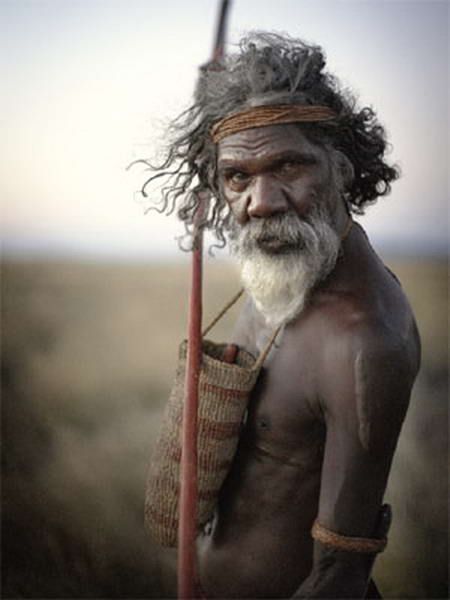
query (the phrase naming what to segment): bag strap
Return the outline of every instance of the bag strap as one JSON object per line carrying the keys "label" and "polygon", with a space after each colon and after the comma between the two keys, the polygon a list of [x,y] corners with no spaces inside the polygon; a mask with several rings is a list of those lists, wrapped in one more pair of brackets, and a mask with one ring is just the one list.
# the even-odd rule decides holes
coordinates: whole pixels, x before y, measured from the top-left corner
{"label": "bag strap", "polygon": [[265,347],[260,354],[256,361],[251,370],[257,371],[261,368],[271,348],[283,326],[284,325],[280,325],[274,330],[267,343]]}
{"label": "bag strap", "polygon": [[204,338],[214,326],[239,299],[244,293],[244,288],[241,288],[239,291],[225,306],[202,332],[202,338]]}
{"label": "bag strap", "polygon": [[[242,296],[244,292],[244,288],[241,288],[237,294],[231,299],[202,332],[202,339],[206,336],[214,326]],[[262,366],[276,338],[282,327],[281,325],[275,329],[271,335],[266,345],[256,360],[251,370],[259,370]]]}

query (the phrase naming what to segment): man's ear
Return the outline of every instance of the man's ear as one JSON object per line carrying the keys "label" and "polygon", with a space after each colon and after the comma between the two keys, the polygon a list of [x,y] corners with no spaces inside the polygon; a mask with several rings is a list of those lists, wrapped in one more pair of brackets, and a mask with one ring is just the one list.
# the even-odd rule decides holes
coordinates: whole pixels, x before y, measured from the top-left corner
{"label": "man's ear", "polygon": [[352,183],[354,179],[354,169],[352,164],[346,155],[339,150],[335,150],[334,153],[335,164],[338,176],[342,184],[344,190],[348,189],[348,188]]}

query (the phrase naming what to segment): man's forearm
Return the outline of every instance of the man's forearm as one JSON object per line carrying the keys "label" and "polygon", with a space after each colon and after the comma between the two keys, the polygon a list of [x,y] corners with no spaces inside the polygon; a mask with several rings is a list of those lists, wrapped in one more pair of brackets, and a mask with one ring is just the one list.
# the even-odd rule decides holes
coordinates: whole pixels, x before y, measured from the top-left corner
{"label": "man's forearm", "polygon": [[324,598],[328,599],[341,598],[351,598],[355,599],[364,598],[367,588],[374,559],[373,555],[365,555],[326,548],[316,541],[314,564],[312,572],[295,593],[293,598]]}
{"label": "man's forearm", "polygon": [[312,530],[312,535],[315,540],[313,566],[312,572],[302,584],[293,597],[298,598],[352,598],[356,599],[365,597],[371,573],[377,553],[383,551],[386,545],[388,532],[392,521],[392,512],[389,504],[384,504],[380,509],[373,538],[362,538],[340,535],[316,523]]}

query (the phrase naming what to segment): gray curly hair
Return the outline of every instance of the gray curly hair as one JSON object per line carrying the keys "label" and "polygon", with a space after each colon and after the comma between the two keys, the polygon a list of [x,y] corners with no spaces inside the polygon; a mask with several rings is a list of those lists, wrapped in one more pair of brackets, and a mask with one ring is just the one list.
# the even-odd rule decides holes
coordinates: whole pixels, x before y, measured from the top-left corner
{"label": "gray curly hair", "polygon": [[192,239],[194,221],[200,205],[199,196],[206,192],[210,195],[208,209],[201,219],[201,226],[214,232],[220,248],[226,244],[226,234],[231,222],[231,213],[219,190],[216,165],[217,149],[210,136],[211,126],[229,114],[254,105],[281,104],[320,105],[330,107],[337,116],[332,121],[298,125],[314,142],[330,146],[344,154],[353,166],[354,174],[353,180],[344,191],[349,211],[361,214],[365,207],[390,192],[390,185],[399,175],[398,169],[383,160],[387,147],[385,132],[372,109],[368,107],[357,109],[355,97],[341,86],[335,77],[324,71],[326,60],[322,48],[284,35],[264,32],[254,32],[243,38],[238,45],[238,51],[227,56],[220,64],[209,63],[202,67],[193,103],[170,124],[168,134],[170,140],[163,164],[153,165],[149,160],[141,160],[153,173],[142,186],[141,194],[147,198],[150,184],[162,181],[160,202],[150,207],[169,215],[175,210],[185,225],[188,239]]}

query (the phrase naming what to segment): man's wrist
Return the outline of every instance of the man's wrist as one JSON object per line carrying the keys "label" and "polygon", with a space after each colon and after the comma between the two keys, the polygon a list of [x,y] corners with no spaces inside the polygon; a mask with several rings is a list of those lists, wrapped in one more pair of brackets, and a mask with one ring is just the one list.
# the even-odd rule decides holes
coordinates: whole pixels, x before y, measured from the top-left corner
{"label": "man's wrist", "polygon": [[292,598],[325,598],[329,599],[336,598],[364,598],[373,564],[373,556],[342,551],[325,547],[316,542],[315,547],[315,560],[313,568],[309,576],[304,581]]}

